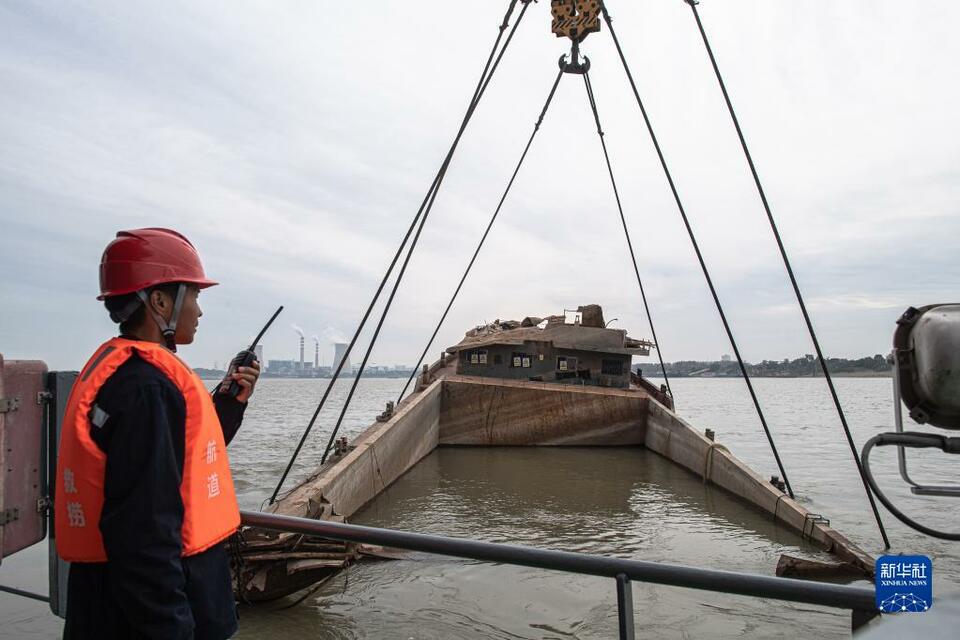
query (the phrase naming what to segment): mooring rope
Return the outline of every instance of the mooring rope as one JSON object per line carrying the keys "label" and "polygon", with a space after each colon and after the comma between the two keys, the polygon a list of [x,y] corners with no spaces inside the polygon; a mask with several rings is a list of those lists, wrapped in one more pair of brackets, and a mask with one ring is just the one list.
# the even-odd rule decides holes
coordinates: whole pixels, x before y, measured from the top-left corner
{"label": "mooring rope", "polygon": [[612,20],[605,4],[601,2],[601,10],[630,84],[647,129],[675,201],[679,212],[690,239],[716,307],[757,413],[790,497],[794,497],[793,491],[770,430],[768,426],[723,308],[676,187],[646,110],[612,24]]}
{"label": "mooring rope", "polygon": [[619,193],[599,116],[591,81],[587,71],[583,75],[588,98],[597,128],[597,132],[601,143],[616,202],[626,239],[631,259],[640,291],[643,304],[657,352],[662,374],[669,394],[672,400],[675,408],[676,402],[672,392],[666,371],[659,340],[658,340],[644,288],[639,271],[635,254],[624,213]]}
{"label": "mooring rope", "polygon": [[859,456],[848,424],[803,297],[799,287],[764,190],[737,116],[697,9],[697,0],[684,0],[691,8],[736,131],[778,247],[812,342],[848,443],[858,470],[860,477],[886,548],[890,549],[890,543],[872,493],[869,488],[866,474]]}
{"label": "mooring rope", "polygon": [[502,208],[505,201],[526,158],[529,150],[543,122],[563,74],[562,69],[557,75],[527,143],[492,216],[458,284],[420,357],[397,400],[398,405],[414,379],[417,375],[421,364],[424,360],[475,262]]}
{"label": "mooring rope", "polygon": [[518,0],[510,0],[508,7],[498,31],[497,36],[455,140],[433,181],[378,287],[326,388],[323,395],[314,412],[269,500],[270,505],[274,502],[294,463],[301,451],[325,403],[365,325],[408,241],[432,196],[436,191],[445,174],[453,153],[492,75],[527,8],[530,0],[523,0],[523,8],[506,42],[498,57],[497,52]]}

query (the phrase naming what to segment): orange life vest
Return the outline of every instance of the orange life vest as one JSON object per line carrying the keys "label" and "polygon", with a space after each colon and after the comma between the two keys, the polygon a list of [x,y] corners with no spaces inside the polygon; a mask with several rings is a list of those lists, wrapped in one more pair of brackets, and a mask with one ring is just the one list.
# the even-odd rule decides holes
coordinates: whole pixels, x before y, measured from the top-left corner
{"label": "orange life vest", "polygon": [[78,562],[100,562],[108,560],[99,527],[104,500],[104,483],[107,456],[91,438],[91,413],[98,391],[112,374],[135,353],[161,371],[183,394],[186,407],[184,462],[180,490],[184,511],[181,533],[183,557],[197,554],[228,538],[239,526],[240,518],[221,426],[210,395],[197,375],[175,355],[161,345],[115,337],[103,344],[86,365],[77,380],[68,400],[59,446],[55,493],[55,530],[57,550],[64,560]]}

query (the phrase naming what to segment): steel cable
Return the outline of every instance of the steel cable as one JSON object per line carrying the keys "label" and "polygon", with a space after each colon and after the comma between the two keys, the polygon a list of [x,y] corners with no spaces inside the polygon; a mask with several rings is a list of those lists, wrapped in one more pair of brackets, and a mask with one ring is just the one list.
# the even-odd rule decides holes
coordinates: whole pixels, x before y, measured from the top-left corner
{"label": "steel cable", "polygon": [[630,84],[647,129],[694,250],[714,302],[755,408],[790,497],[794,498],[794,494],[781,459],[738,348],[694,233],[670,171],[646,110],[612,24],[612,20],[604,3],[601,3],[601,10]]}
{"label": "steel cable", "polygon": [[669,394],[675,406],[675,401],[666,371],[659,340],[656,334],[652,317],[640,275],[632,243],[619,194],[602,128],[589,73],[585,72],[583,76],[589,102],[595,121],[602,148],[624,232],[647,318],[655,345],[663,377]]}
{"label": "steel cable", "polygon": [[773,233],[818,359],[844,431],[849,446],[857,467],[872,510],[886,548],[890,549],[890,543],[872,494],[868,486],[868,478],[859,456],[848,424],[824,357],[811,319],[780,235],[767,198],[724,81],[721,74],[711,46],[696,7],[696,0],[684,0],[691,8],[725,101]]}
{"label": "steel cable", "polygon": [[540,129],[564,71],[560,71],[553,84],[537,121],[511,177],[487,226],[454,292],[413,370],[398,398],[397,403],[399,404],[418,372],[419,367],[424,360],[474,264],[494,224],[511,189],[536,135]]}
{"label": "steel cable", "polygon": [[[299,455],[324,405],[367,321],[408,241],[432,196],[435,192],[446,171],[450,158],[492,75],[492,65],[495,67],[502,57],[503,52],[494,60],[518,0],[511,0],[498,31],[496,39],[485,65],[453,146],[442,164],[407,231],[362,318],[331,378],[311,418],[269,500],[270,505],[275,501],[295,461]],[[525,13],[530,0],[523,0],[524,4],[520,17]],[[511,38],[521,18],[519,18],[510,35]]]}
{"label": "steel cable", "polygon": [[485,80],[482,81],[473,99],[458,133],[445,159],[431,195],[409,249],[394,284],[385,306],[344,403],[321,459],[321,465],[325,463],[337,435],[370,355],[391,307],[393,301],[432,208],[455,151],[470,120],[482,96],[486,90],[529,6],[530,0],[523,0],[523,7],[515,23],[502,47]]}

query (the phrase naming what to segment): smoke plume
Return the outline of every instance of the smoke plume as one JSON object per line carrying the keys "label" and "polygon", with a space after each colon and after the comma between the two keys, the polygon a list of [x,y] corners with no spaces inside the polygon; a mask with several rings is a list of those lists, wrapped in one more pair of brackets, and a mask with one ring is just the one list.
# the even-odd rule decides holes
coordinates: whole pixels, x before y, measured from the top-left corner
{"label": "smoke plume", "polygon": [[329,326],[323,330],[322,334],[326,342],[337,343],[346,343],[350,341],[342,332],[331,326]]}

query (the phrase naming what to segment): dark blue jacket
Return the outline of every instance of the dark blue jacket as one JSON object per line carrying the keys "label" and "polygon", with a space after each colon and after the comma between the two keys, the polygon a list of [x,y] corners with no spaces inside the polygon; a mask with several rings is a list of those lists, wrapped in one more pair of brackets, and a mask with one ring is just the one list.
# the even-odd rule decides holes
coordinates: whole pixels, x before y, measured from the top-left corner
{"label": "dark blue jacket", "polygon": [[[64,635],[65,640],[154,638],[168,640],[223,640],[237,632],[237,613],[232,591],[228,551],[224,544],[187,558],[181,557],[181,528],[184,511],[180,493],[184,457],[186,406],[182,394],[161,371],[134,354],[106,382],[99,392],[95,404],[109,417],[91,423],[91,437],[107,456],[103,508],[100,529],[109,560],[104,563],[72,563],[69,574],[67,611]],[[218,394],[214,400],[227,444],[240,427],[246,405]]]}

